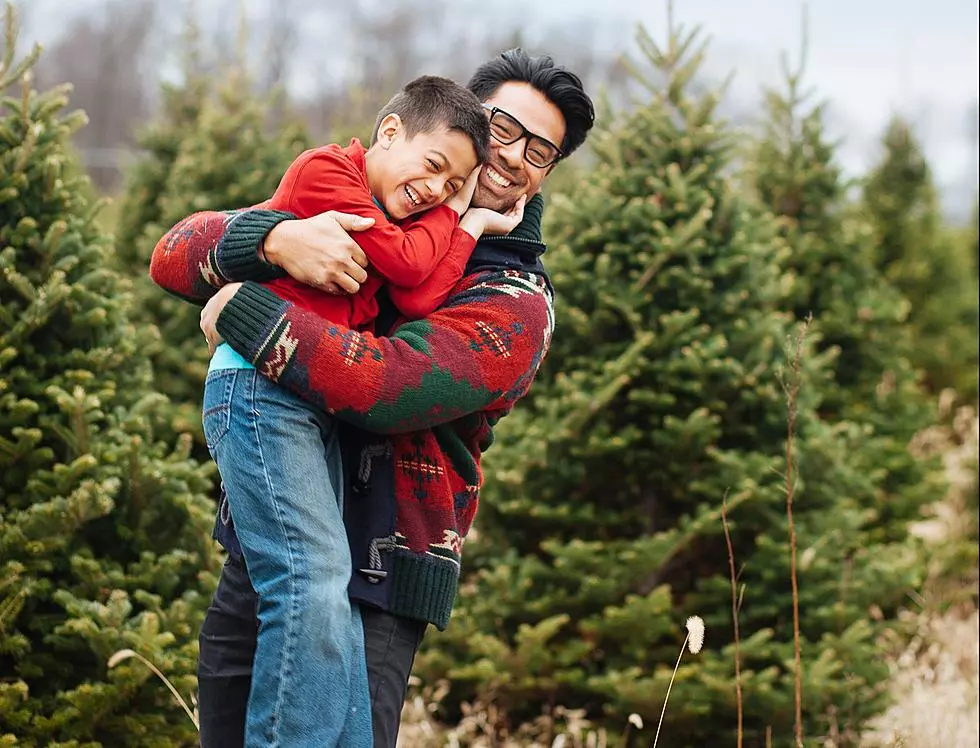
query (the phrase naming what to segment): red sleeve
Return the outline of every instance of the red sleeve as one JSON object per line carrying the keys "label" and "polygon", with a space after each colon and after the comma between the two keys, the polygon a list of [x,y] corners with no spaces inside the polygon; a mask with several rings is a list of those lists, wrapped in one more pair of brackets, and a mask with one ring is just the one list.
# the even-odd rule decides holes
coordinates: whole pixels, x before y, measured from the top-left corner
{"label": "red sleeve", "polygon": [[390,222],[374,202],[361,171],[338,147],[326,147],[305,153],[291,165],[277,191],[271,207],[292,212],[300,218],[306,218],[332,209],[375,219],[374,227],[365,231],[352,233],[351,237],[364,251],[371,265],[390,283],[409,288],[418,286],[431,274],[449,250],[452,234],[458,223],[457,213],[443,204],[432,208],[404,229]]}
{"label": "red sleeve", "polygon": [[[251,211],[261,211],[264,217],[272,216],[267,211],[269,200],[248,209],[228,212],[204,211],[192,214],[175,224],[157,243],[151,255],[149,274],[153,282],[168,292],[192,302],[203,303],[225,284],[236,281],[269,279],[270,266],[260,260],[258,250],[266,234],[282,217],[253,220]],[[236,250],[236,257],[221,257],[221,241],[236,222],[257,225],[245,233],[247,246]]]}
{"label": "red sleeve", "polygon": [[423,320],[408,322],[387,338],[329,323],[314,313],[284,301],[260,285],[247,283],[233,296],[219,316],[218,329],[233,348],[254,363],[259,373],[343,420],[376,433],[408,432],[443,424],[474,412],[506,408],[527,392],[547,350],[554,322],[550,298],[540,278],[509,272],[487,273],[468,288],[457,287],[449,304]]}
{"label": "red sleeve", "polygon": [[422,319],[438,309],[446,300],[463,275],[476,241],[469,233],[457,227],[453,233],[448,253],[424,282],[415,288],[406,288],[393,284],[389,285],[390,298],[402,315],[410,319]]}

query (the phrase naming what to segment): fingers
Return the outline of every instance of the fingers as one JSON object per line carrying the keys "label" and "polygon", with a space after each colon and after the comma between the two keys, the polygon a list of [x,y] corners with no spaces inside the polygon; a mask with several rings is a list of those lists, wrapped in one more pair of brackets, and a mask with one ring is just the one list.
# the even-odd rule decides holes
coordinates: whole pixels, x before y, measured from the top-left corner
{"label": "fingers", "polygon": [[322,280],[311,284],[323,292],[335,295],[346,294],[355,294],[360,290],[360,286],[367,280],[368,276],[366,270],[351,260],[345,264],[343,272],[329,271],[322,276]]}
{"label": "fingers", "polygon": [[200,327],[205,337],[208,347],[209,355],[213,355],[217,346],[217,344],[209,333],[209,318],[207,306],[201,311],[200,320]]}
{"label": "fingers", "polygon": [[522,219],[527,200],[527,196],[526,193],[521,195],[521,196],[509,212],[510,215]]}
{"label": "fingers", "polygon": [[374,219],[336,211],[328,211],[327,214],[337,221],[344,230],[349,231],[361,231],[369,228],[374,225]]}
{"label": "fingers", "polygon": [[352,261],[347,263],[345,270],[345,273],[352,278],[358,283],[363,283],[367,280],[368,274],[366,270],[367,264],[365,259],[365,265],[358,264],[354,258],[351,258]]}
{"label": "fingers", "polygon": [[469,175],[461,188],[444,203],[459,215],[462,216],[469,207],[471,201],[475,190],[481,167],[477,166]]}
{"label": "fingers", "polygon": [[466,198],[467,203],[471,200],[476,187],[479,176],[482,169],[482,165],[478,165],[469,175],[460,191]]}
{"label": "fingers", "polygon": [[334,284],[339,287],[342,292],[348,294],[354,294],[358,292],[360,288],[360,283],[350,276],[345,274],[334,281]]}
{"label": "fingers", "polygon": [[[355,244],[350,258],[359,266],[362,268],[368,268],[368,259],[362,248]],[[359,282],[363,282],[362,278]]]}

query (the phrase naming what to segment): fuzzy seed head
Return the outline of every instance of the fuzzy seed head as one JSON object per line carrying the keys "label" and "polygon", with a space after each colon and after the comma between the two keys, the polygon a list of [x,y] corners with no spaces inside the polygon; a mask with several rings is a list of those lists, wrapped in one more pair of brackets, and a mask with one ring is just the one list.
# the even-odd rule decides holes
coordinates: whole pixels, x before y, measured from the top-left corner
{"label": "fuzzy seed head", "polygon": [[690,616],[686,622],[686,628],[688,632],[688,648],[691,654],[698,654],[702,648],[704,641],[705,627],[703,619],[698,616]]}
{"label": "fuzzy seed head", "polygon": [[121,662],[132,657],[137,656],[137,653],[131,649],[123,649],[114,653],[108,660],[107,667],[111,669],[118,665]]}

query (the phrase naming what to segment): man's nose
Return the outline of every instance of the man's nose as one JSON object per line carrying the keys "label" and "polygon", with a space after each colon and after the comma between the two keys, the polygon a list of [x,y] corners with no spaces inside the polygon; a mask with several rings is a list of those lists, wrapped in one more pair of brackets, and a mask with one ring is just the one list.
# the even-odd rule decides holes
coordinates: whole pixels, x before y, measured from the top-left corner
{"label": "man's nose", "polygon": [[515,170],[520,168],[523,164],[525,144],[525,138],[520,139],[508,145],[500,145],[497,152],[503,161],[510,167]]}

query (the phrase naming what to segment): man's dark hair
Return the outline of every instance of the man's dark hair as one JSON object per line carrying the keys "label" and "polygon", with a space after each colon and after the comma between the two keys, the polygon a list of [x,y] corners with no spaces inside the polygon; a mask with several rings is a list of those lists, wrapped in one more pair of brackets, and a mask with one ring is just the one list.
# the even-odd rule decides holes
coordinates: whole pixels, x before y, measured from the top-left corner
{"label": "man's dark hair", "polygon": [[567,69],[556,65],[550,56],[531,57],[522,48],[514,48],[481,65],[472,76],[467,87],[484,103],[506,82],[526,82],[541,93],[559,109],[565,121],[565,136],[559,147],[565,158],[583,144],[587,134],[593,125],[595,116],[593,103],[586,93],[579,77]]}
{"label": "man's dark hair", "polygon": [[482,164],[488,159],[490,135],[489,124],[480,100],[468,89],[446,78],[437,76],[422,76],[410,82],[381,109],[374,126],[372,142],[376,140],[381,123],[388,114],[398,114],[405,128],[407,137],[411,138],[420,133],[430,133],[444,127],[464,134],[472,141],[478,162]]}

